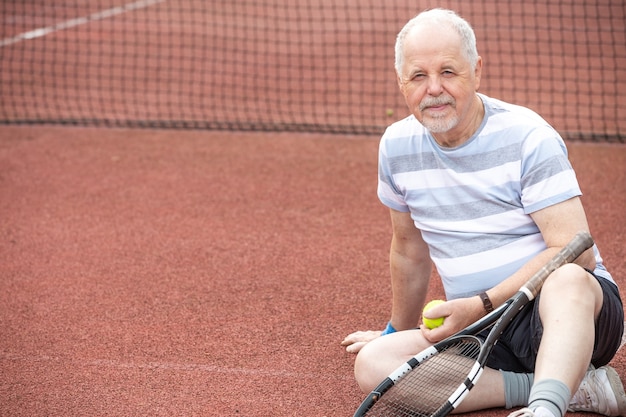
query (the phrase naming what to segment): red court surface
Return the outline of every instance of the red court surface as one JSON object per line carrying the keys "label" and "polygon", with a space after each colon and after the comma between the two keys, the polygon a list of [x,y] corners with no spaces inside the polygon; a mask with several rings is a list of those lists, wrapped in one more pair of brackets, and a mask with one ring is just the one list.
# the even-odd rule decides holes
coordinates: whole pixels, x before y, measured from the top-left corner
{"label": "red court surface", "polygon": [[[276,133],[256,133],[1,126],[0,131],[0,416],[314,416],[351,416],[363,397],[351,376],[354,358],[338,345],[345,335],[358,329],[381,328],[388,318],[390,296],[387,258],[390,230],[387,211],[375,198],[377,137]],[[569,143],[571,159],[579,177],[592,233],[613,276],[626,288],[626,145]],[[612,362],[622,376],[626,375],[624,350]],[[499,409],[471,416],[506,416],[509,412]],[[441,297],[440,287],[429,296]]]}

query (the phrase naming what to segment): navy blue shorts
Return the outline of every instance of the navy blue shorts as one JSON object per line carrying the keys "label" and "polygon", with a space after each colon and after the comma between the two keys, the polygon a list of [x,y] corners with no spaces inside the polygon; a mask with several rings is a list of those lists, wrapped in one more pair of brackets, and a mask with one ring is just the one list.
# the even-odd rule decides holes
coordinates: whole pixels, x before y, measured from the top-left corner
{"label": "navy blue shorts", "polygon": [[[538,301],[539,297],[530,302],[516,317],[510,324],[494,348],[487,363],[489,368],[515,372],[534,372],[536,358],[543,330],[538,311]],[[604,278],[596,277],[602,288],[604,296],[603,305],[595,325],[595,340],[591,363],[596,367],[604,366],[612,359],[620,345],[624,328],[624,313],[622,303],[617,286]],[[488,330],[481,333],[478,337],[486,337]]]}

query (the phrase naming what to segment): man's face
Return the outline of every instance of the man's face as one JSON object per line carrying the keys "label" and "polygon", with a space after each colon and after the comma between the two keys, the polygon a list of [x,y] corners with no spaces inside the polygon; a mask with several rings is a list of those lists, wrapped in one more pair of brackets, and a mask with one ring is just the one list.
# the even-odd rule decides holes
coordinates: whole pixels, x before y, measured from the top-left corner
{"label": "man's face", "polygon": [[423,24],[412,29],[406,39],[404,46],[404,60],[398,78],[400,89],[410,110],[421,123],[434,134],[442,133],[450,136],[463,135],[475,120],[472,111],[480,81],[480,75],[482,63],[480,57],[474,71],[462,50],[461,37],[450,27]]}

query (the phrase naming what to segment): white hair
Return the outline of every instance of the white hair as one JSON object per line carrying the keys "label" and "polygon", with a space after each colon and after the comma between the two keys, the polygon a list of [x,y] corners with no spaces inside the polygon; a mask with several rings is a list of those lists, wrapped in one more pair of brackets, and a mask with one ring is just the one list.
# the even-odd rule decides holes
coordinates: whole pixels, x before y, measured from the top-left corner
{"label": "white hair", "polygon": [[404,59],[404,42],[411,30],[418,25],[424,23],[435,23],[441,25],[448,25],[458,33],[462,41],[462,51],[474,70],[478,60],[475,34],[470,24],[454,11],[440,8],[428,10],[422,12],[407,22],[397,36],[395,47],[395,67],[397,74],[400,74]]}

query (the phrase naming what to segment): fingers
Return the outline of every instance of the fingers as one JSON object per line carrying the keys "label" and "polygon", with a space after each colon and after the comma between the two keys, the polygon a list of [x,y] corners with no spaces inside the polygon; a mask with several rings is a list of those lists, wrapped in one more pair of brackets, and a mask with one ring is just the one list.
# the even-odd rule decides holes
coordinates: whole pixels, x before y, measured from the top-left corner
{"label": "fingers", "polygon": [[346,351],[349,353],[356,353],[361,350],[362,347],[369,342],[381,336],[381,331],[370,331],[358,331],[351,334],[347,336],[341,343],[342,346],[346,346]]}
{"label": "fingers", "polygon": [[356,342],[363,341],[367,341],[372,340],[380,335],[381,331],[357,331],[347,336],[341,344],[344,345],[348,345]]}
{"label": "fingers", "polygon": [[454,331],[444,320],[444,324],[440,326],[433,329],[430,329],[423,324],[420,325],[420,329],[423,336],[427,341],[434,344],[448,337],[454,333]]}
{"label": "fingers", "polygon": [[346,352],[355,354],[359,352],[362,348],[364,346],[368,343],[366,342],[356,342],[358,343],[354,343],[346,347]]}
{"label": "fingers", "polygon": [[381,335],[381,331],[374,331],[368,330],[370,331],[358,331],[351,334],[347,336],[341,344],[345,346],[345,345],[349,345],[358,342],[368,342],[375,339]]}

